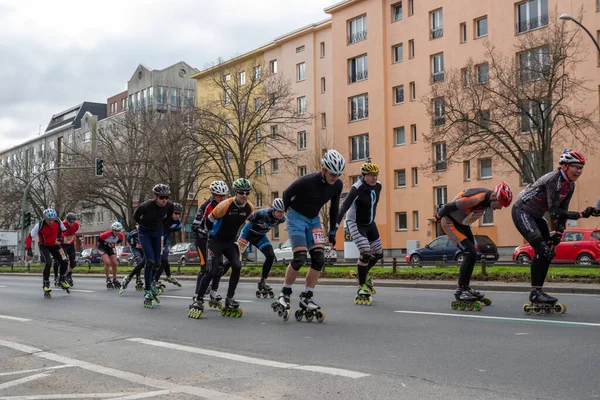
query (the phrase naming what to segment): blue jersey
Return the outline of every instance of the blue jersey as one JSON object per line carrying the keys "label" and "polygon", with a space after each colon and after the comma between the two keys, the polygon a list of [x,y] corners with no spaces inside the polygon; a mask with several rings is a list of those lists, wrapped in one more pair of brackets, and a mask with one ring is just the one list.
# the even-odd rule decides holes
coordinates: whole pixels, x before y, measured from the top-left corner
{"label": "blue jersey", "polygon": [[136,246],[140,243],[137,229],[135,229],[128,233],[127,237],[127,241],[130,245],[133,248],[131,249],[138,247]]}
{"label": "blue jersey", "polygon": [[274,215],[274,209],[263,209],[252,214],[245,226],[243,228],[241,233],[241,237],[245,239],[247,238],[248,232],[258,236],[266,235],[272,228],[284,222],[285,222],[285,216],[281,219],[276,219]]}

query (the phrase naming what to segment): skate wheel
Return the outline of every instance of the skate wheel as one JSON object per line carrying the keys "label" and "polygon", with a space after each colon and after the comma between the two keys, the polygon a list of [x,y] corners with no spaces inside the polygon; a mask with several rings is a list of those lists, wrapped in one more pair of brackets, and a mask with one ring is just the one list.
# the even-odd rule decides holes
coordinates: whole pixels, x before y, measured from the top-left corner
{"label": "skate wheel", "polygon": [[241,318],[243,314],[243,313],[242,309],[238,309],[237,312],[237,318]]}
{"label": "skate wheel", "polygon": [[255,294],[256,296],[256,298],[260,298],[261,296],[261,292],[257,290]]}
{"label": "skate wheel", "polygon": [[452,301],[451,303],[451,307],[453,310],[457,310],[459,307],[457,301]]}
{"label": "skate wheel", "polygon": [[474,309],[474,303],[470,303],[466,304],[466,307],[465,307],[467,311],[473,311]]}
{"label": "skate wheel", "polygon": [[226,311],[225,310],[221,310],[220,314],[221,312],[221,316],[225,316],[226,315]]}
{"label": "skate wheel", "polygon": [[303,316],[303,314],[301,310],[296,310],[294,315],[296,320],[299,322],[302,320]]}
{"label": "skate wheel", "polygon": [[555,305],[555,312],[559,314],[563,314],[567,311],[567,307],[566,304],[559,302],[558,301]]}
{"label": "skate wheel", "polygon": [[44,295],[45,298],[47,299],[51,299],[51,294],[49,292],[45,292]]}
{"label": "skate wheel", "polygon": [[466,304],[464,303],[459,303],[459,306],[460,310],[464,311],[466,308]]}
{"label": "skate wheel", "polygon": [[358,279],[357,275],[355,271],[352,270],[349,272],[349,276],[354,279]]}
{"label": "skate wheel", "polygon": [[523,306],[523,312],[524,310],[525,314],[530,315],[532,313],[532,309],[531,304],[530,302],[525,302]]}
{"label": "skate wheel", "polygon": [[492,300],[489,298],[485,297],[482,299],[481,300],[485,306],[490,306],[492,304]]}
{"label": "skate wheel", "polygon": [[270,298],[274,298],[274,292],[270,291],[269,294]]}
{"label": "skate wheel", "polygon": [[317,320],[320,324],[321,323],[325,321],[325,314],[323,310],[317,310],[316,315]]}
{"label": "skate wheel", "polygon": [[217,302],[216,306],[219,310],[220,309],[222,308],[222,303],[220,300],[219,302]]}
{"label": "skate wheel", "polygon": [[354,304],[358,304],[359,299],[358,299],[357,295],[353,300]]}
{"label": "skate wheel", "polygon": [[536,305],[536,306],[533,307],[533,310],[534,314],[539,315],[541,315],[543,312],[542,308]]}
{"label": "skate wheel", "polygon": [[305,316],[305,317],[308,322],[312,322],[313,318],[314,320],[315,315],[312,313],[307,313]]}
{"label": "skate wheel", "polygon": [[367,300],[367,303],[366,304],[370,306],[372,303],[372,298],[369,297]]}
{"label": "skate wheel", "polygon": [[475,303],[474,301],[473,307],[474,305],[474,310],[477,311],[481,311],[483,307],[483,306],[482,302],[478,301],[476,301]]}
{"label": "skate wheel", "polygon": [[376,290],[373,288],[369,288],[369,293],[372,295],[376,294]]}
{"label": "skate wheel", "polygon": [[266,292],[262,293],[262,297],[265,298],[269,297],[268,296],[268,294],[269,293]]}

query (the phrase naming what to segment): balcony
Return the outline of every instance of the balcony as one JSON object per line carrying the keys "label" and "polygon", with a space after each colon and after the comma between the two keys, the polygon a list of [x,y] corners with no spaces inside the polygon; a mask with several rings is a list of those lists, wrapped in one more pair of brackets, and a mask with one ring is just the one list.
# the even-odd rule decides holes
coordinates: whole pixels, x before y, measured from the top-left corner
{"label": "balcony", "polygon": [[516,27],[518,34],[530,31],[548,25],[549,18],[547,14],[527,20],[517,22]]}
{"label": "balcony", "polygon": [[431,40],[443,37],[443,27],[439,27],[431,30],[430,35]]}
{"label": "balcony", "polygon": [[363,30],[363,31],[356,32],[354,33],[350,33],[348,37],[348,44],[350,44],[355,43],[359,41],[366,40],[367,36],[367,30]]}
{"label": "balcony", "polygon": [[359,71],[351,72],[349,75],[349,83],[353,83],[358,81],[365,80],[368,78],[368,70],[362,70],[364,71]]}
{"label": "balcony", "polygon": [[436,72],[432,73],[432,81],[433,83],[440,82],[444,81],[444,71],[440,71],[442,72]]}

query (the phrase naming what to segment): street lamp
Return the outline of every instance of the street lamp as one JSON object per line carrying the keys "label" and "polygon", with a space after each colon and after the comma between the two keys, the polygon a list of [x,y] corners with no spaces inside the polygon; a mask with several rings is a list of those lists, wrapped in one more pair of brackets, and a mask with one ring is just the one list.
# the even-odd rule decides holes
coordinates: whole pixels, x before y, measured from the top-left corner
{"label": "street lamp", "polygon": [[599,53],[600,53],[600,46],[590,31],[578,21],[575,19],[569,14],[563,13],[559,18],[562,20],[570,20],[572,21],[582,28],[590,37],[594,43]]}

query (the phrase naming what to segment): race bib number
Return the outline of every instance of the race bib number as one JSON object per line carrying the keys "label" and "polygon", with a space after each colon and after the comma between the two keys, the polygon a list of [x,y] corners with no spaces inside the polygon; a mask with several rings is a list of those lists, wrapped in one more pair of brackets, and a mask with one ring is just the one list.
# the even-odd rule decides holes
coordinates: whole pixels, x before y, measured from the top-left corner
{"label": "race bib number", "polygon": [[249,241],[248,240],[241,237],[239,237],[237,241],[240,253],[244,253],[246,249],[247,249],[249,245]]}
{"label": "race bib number", "polygon": [[463,219],[462,224],[465,225],[470,225],[477,221],[480,217],[482,217],[485,211],[485,209],[482,209],[478,210],[474,210],[468,215]]}
{"label": "race bib number", "polygon": [[321,227],[317,227],[319,228],[313,228],[312,231],[313,239],[315,244],[323,244],[326,242],[325,237],[323,231]]}
{"label": "race bib number", "polygon": [[60,255],[62,260],[66,260],[67,259],[63,249],[61,248],[60,247],[58,251]]}

